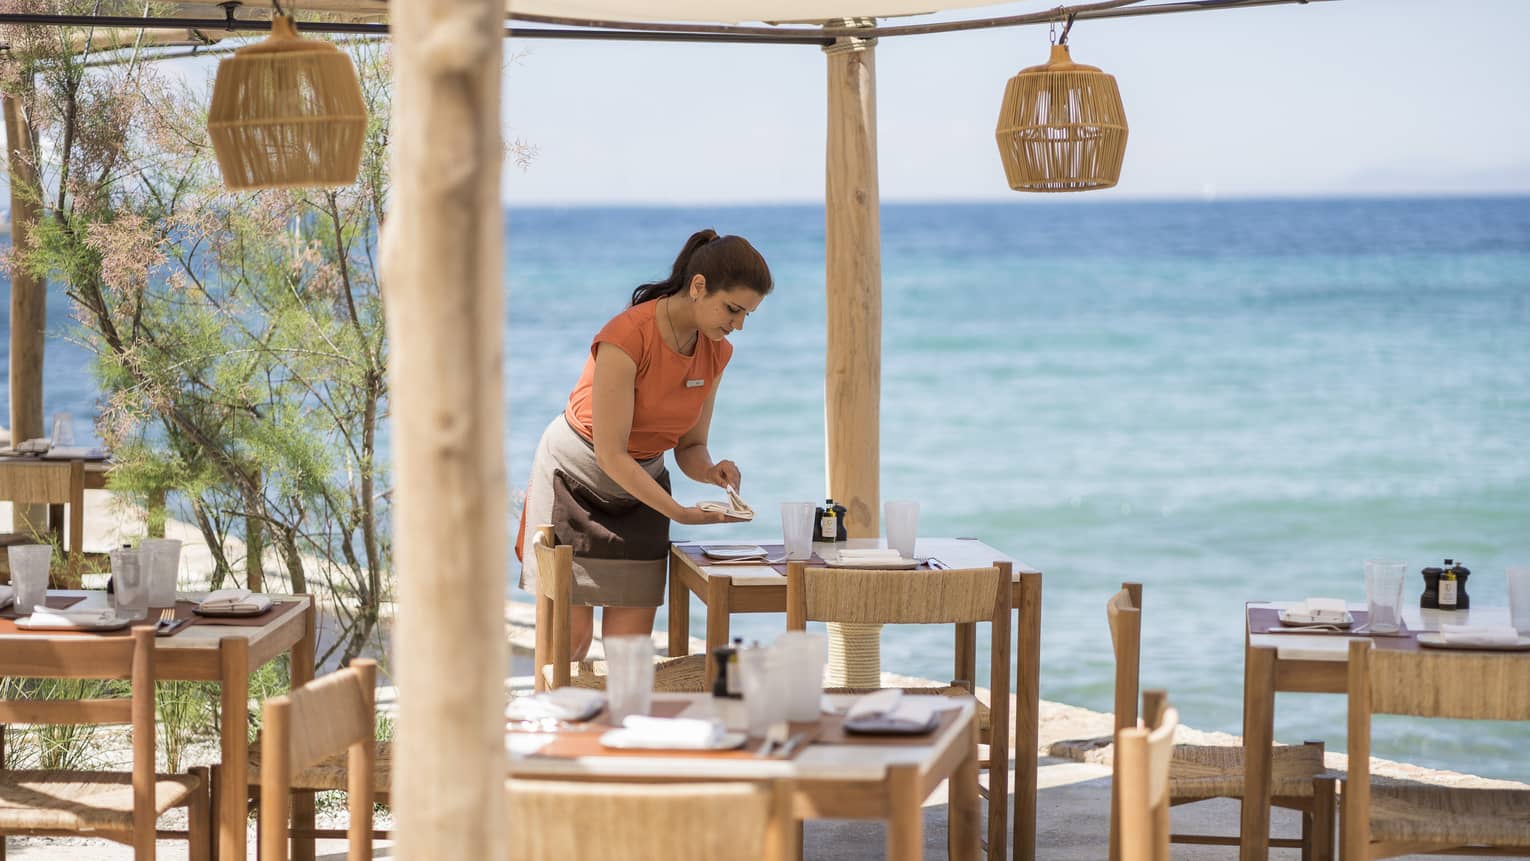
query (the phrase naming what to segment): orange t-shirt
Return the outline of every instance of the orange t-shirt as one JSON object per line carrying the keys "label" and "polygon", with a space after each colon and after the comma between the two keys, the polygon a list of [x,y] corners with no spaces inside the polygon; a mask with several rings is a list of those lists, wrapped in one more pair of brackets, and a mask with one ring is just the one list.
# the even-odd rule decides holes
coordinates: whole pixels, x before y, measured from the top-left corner
{"label": "orange t-shirt", "polygon": [[591,351],[565,410],[566,419],[582,436],[593,441],[593,386],[596,353],[600,344],[609,343],[624,351],[636,364],[633,417],[627,445],[629,453],[639,461],[655,457],[675,448],[682,436],[694,426],[732,354],[732,345],[725,339],[717,342],[699,334],[692,356],[681,355],[662,340],[656,315],[657,299],[628,308],[605,325],[592,340]]}

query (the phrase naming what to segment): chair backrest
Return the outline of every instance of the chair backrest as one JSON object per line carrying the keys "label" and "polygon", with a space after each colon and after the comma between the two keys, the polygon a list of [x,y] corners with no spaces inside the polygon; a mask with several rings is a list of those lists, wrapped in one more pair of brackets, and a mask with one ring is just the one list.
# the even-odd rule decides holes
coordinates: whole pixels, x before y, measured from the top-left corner
{"label": "chair backrest", "polygon": [[76,461],[9,462],[0,471],[0,499],[20,504],[73,504],[83,498],[84,480],[84,462]]}
{"label": "chair backrest", "polygon": [[371,660],[357,659],[346,668],[320,677],[284,695],[267,700],[263,708],[263,750],[260,780],[260,861],[286,861],[289,829],[289,800],[293,775],[328,757],[347,752],[349,826],[348,833],[348,858],[352,861],[369,861],[371,854],[375,736],[374,695],[377,665]]}
{"label": "chair backrest", "polygon": [[1168,786],[1175,733],[1179,723],[1178,712],[1160,698],[1160,707],[1147,707],[1143,711],[1153,713],[1151,721],[1138,726],[1119,729],[1116,733],[1116,780],[1120,788],[1120,840],[1122,861],[1168,861],[1170,856],[1169,799]]}
{"label": "chair backrest", "polygon": [[[1371,716],[1377,713],[1440,718],[1530,721],[1530,654],[1505,652],[1417,652],[1375,648],[1370,641],[1350,642],[1347,671],[1348,703],[1348,774],[1343,795],[1345,822],[1369,823],[1370,791]],[[1369,838],[1369,828],[1351,828],[1344,833],[1343,857],[1363,857]]]}
{"label": "chair backrest", "polygon": [[539,691],[549,688],[543,668],[551,663],[553,669],[552,689],[570,685],[570,630],[573,579],[572,548],[566,545],[556,546],[552,525],[540,525],[534,531],[532,545],[537,570],[535,666],[534,688]]}
{"label": "chair backrest", "polygon": [[1107,617],[1112,640],[1115,663],[1114,713],[1116,730],[1135,727],[1138,719],[1137,704],[1140,688],[1141,602],[1141,583],[1123,583],[1121,589],[1107,601]]}
{"label": "chair backrest", "polygon": [[32,636],[7,638],[0,646],[0,677],[130,680],[129,699],[0,700],[0,724],[87,725],[131,724],[132,728],[133,762],[132,770],[134,843],[139,858],[152,858],[155,832],[155,705],[154,628],[143,626],[133,628],[128,637]]}
{"label": "chair backrest", "polygon": [[811,568],[800,562],[791,562],[787,574],[788,629],[802,629],[808,621],[875,624],[970,623],[1009,619],[1012,565],[1004,561],[985,568],[933,570],[875,570]]}
{"label": "chair backrest", "polygon": [[723,859],[775,861],[788,857],[788,847],[796,848],[791,812],[792,786],[785,780],[762,785],[740,782],[689,784],[639,784],[570,782],[511,779],[505,784],[510,825],[510,861],[562,861],[587,858],[622,858],[646,861],[717,861]]}

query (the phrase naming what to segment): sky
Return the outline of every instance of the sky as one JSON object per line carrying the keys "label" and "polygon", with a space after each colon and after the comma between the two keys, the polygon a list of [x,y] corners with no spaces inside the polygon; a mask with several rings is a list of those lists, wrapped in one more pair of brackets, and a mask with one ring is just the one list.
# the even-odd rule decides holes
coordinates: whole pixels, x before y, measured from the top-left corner
{"label": "sky", "polygon": [[[1339,0],[1331,2],[1078,22],[1069,37],[1074,60],[1098,66],[1117,77],[1131,129],[1123,173],[1117,188],[1083,195],[1025,195],[1026,199],[1090,200],[1530,193],[1530,0]],[[512,205],[816,203],[823,200],[826,57],[814,46],[590,42],[511,39],[507,44],[504,134],[537,148],[527,169],[505,164],[503,198]],[[1020,69],[1046,61],[1048,30],[1043,26],[883,39],[876,48],[880,194],[884,202],[1016,200],[1005,182],[993,134],[1005,82]],[[1056,5],[1032,0],[892,23],[1034,12]]]}

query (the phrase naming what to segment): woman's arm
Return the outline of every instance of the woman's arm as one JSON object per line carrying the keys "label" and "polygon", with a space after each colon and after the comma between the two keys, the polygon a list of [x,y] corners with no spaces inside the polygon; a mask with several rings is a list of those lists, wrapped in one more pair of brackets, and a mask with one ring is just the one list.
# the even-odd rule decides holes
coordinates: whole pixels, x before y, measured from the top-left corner
{"label": "woman's arm", "polygon": [[720,512],[709,512],[682,506],[649,475],[629,453],[627,447],[632,421],[636,367],[632,358],[613,344],[603,343],[598,346],[592,392],[592,419],[597,463],[604,472],[632,496],[672,520],[689,524],[721,522],[725,519]]}
{"label": "woman's arm", "polygon": [[707,444],[710,422],[717,392],[722,378],[720,374],[717,381],[710,391],[700,415],[693,427],[681,437],[674,452],[676,462],[684,473],[694,481],[739,489],[740,475],[736,466],[730,459],[713,464]]}

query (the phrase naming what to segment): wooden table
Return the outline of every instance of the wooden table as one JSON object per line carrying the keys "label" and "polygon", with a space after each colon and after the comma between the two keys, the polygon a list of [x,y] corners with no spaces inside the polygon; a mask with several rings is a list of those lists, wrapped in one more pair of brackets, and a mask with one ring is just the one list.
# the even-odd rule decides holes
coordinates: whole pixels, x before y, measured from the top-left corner
{"label": "wooden table", "polygon": [[[1328,634],[1250,634],[1249,618],[1255,609],[1284,609],[1300,602],[1257,602],[1246,605],[1246,638],[1244,704],[1245,785],[1241,816],[1241,861],[1265,861],[1268,855],[1274,708],[1276,692],[1347,694],[1348,643],[1357,639],[1371,639],[1378,648],[1401,648],[1408,644],[1390,636],[1370,638]],[[1422,610],[1413,605],[1404,608],[1404,624],[1413,632],[1438,631],[1441,624],[1508,625],[1509,619],[1507,608],[1487,607],[1461,611]],[[1351,604],[1350,610],[1365,610],[1365,604]]]}
{"label": "wooden table", "polygon": [[[192,624],[169,637],[156,638],[155,670],[158,681],[215,681],[221,684],[220,733],[221,755],[221,782],[213,788],[217,796],[214,835],[220,861],[244,861],[246,854],[248,731],[248,674],[285,653],[290,655],[290,684],[295,687],[312,680],[314,671],[315,627],[314,607],[309,596],[272,596],[273,600],[301,601],[280,611],[264,625],[244,627]],[[105,591],[50,590],[50,595],[81,595],[85,599],[69,609],[80,610],[109,607]],[[294,797],[293,820],[311,826],[313,814],[311,797]],[[220,642],[231,638],[232,649],[220,649]],[[181,598],[200,599],[203,593],[182,594]],[[6,637],[0,635],[0,649]]]}
{"label": "wooden table", "polygon": [[[809,744],[788,760],[667,753],[650,755],[623,752],[619,755],[544,756],[538,753],[556,734],[511,732],[507,735],[508,771],[511,778],[613,781],[793,781],[795,818],[878,819],[887,820],[887,858],[891,861],[914,861],[923,857],[923,802],[945,779],[950,781],[948,849],[952,858],[975,859],[979,852],[980,811],[977,790],[978,761],[976,711],[972,699],[957,700],[957,717],[928,737],[909,744]],[[717,716],[732,729],[741,729],[748,723],[743,703],[702,694],[654,694],[655,703],[685,704],[680,716]],[[830,698],[841,708],[854,700],[854,696],[838,695]]]}
{"label": "wooden table", "polygon": [[[949,568],[986,567],[997,561],[1013,562],[1012,604],[1017,614],[1015,695],[1016,699],[1013,751],[1015,760],[1014,861],[1033,861],[1035,854],[1035,824],[1039,731],[1039,664],[1042,573],[973,538],[919,538],[916,544],[916,557],[936,557]],[[707,679],[714,678],[713,650],[728,643],[732,613],[785,613],[786,591],[784,574],[777,579],[760,571],[758,576],[737,576],[740,567],[699,565],[681,546],[705,543],[692,541],[671,545],[669,579],[669,655],[677,656],[689,653],[690,594],[698,597],[706,608]],[[883,546],[881,539],[855,539],[837,544],[813,544],[820,558],[835,547],[874,548]],[[967,626],[963,639],[966,648],[975,651],[975,626]],[[748,541],[730,541],[725,543],[753,543]]]}
{"label": "wooden table", "polygon": [[34,456],[0,456],[0,500],[12,501],[15,505],[48,504],[49,530],[58,536],[63,547],[65,506],[69,506],[67,571],[70,578],[78,578],[81,569],[83,548],[83,491],[90,489],[105,489],[110,462],[103,460],[66,459]]}

